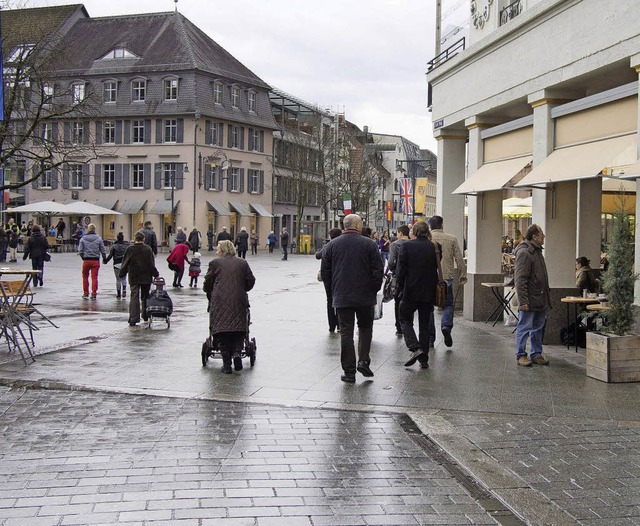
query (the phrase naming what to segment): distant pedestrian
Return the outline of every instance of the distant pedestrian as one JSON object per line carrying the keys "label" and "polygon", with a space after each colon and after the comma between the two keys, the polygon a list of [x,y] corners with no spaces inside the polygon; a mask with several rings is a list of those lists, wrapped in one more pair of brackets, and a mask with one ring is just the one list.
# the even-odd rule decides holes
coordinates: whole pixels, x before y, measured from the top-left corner
{"label": "distant pedestrian", "polygon": [[8,229],[7,231],[1,223],[0,226],[0,262],[6,262],[7,247],[8,249],[9,234]]}
{"label": "distant pedestrian", "polygon": [[[324,285],[327,303],[327,315],[329,327],[329,332],[334,333],[338,329],[339,331],[339,324],[336,310],[333,305],[333,298],[331,288],[331,283],[323,282]],[[329,239],[321,249],[317,251],[315,255],[316,259],[322,259],[324,249],[330,241],[343,233],[339,228],[334,228],[329,231]]]}
{"label": "distant pedestrian", "polygon": [[[124,240],[124,234],[120,231],[117,235],[116,241],[111,246],[108,255],[102,262],[106,265],[113,258],[113,268],[116,281],[116,296],[118,299],[126,297],[126,280],[120,277],[120,271],[123,259],[126,251],[130,244]],[[144,235],[145,235],[143,231],[140,232]]]}
{"label": "distant pedestrian", "polygon": [[250,236],[251,251],[251,255],[257,255],[258,246],[259,242],[259,237],[254,229],[253,231],[252,229]]}
{"label": "distant pedestrian", "polygon": [[157,242],[157,238],[156,234],[153,230],[153,225],[151,221],[146,221],[141,231],[144,235],[144,243],[149,246],[152,250],[155,257],[158,252]]}
{"label": "distant pedestrian", "polygon": [[144,234],[140,231],[135,234],[133,245],[127,246],[122,263],[119,276],[124,279],[128,276],[130,287],[129,318],[128,322],[130,326],[134,326],[140,322],[141,310],[143,320],[147,322],[146,303],[152,282],[154,277],[158,277],[159,273],[155,266],[155,259],[152,249],[144,241]]}
{"label": "distant pedestrian", "polygon": [[190,281],[189,287],[198,287],[198,278],[201,273],[201,255],[199,252],[195,252],[193,256],[190,261],[189,271]]}
{"label": "distant pedestrian", "polygon": [[[396,240],[390,244],[389,253],[388,270],[394,274],[397,284],[397,267],[398,253],[402,244],[409,240],[410,227],[407,224],[399,226]],[[400,322],[399,309],[400,299],[397,293],[394,299],[394,312],[395,318],[396,336],[402,336],[402,328]]]}
{"label": "distant pedestrian", "polygon": [[96,229],[95,224],[91,223],[87,226],[87,232],[80,240],[78,248],[78,252],[83,261],[82,270],[83,299],[89,299],[89,276],[91,276],[91,300],[97,300],[98,282],[98,275],[100,267],[100,258],[105,259],[107,256],[104,244],[102,238],[96,234]]}
{"label": "distant pedestrian", "polygon": [[188,256],[190,248],[189,243],[185,241],[185,242],[176,245],[167,258],[170,267],[174,272],[173,288],[174,287],[184,288],[181,282],[183,278],[185,263],[190,263]]}
{"label": "distant pedestrian", "polygon": [[246,254],[248,249],[249,239],[249,235],[247,232],[246,227],[242,227],[240,231],[236,237],[235,243],[238,257],[246,259]]}
{"label": "distant pedestrian", "polygon": [[188,237],[188,241],[194,254],[199,251],[201,246],[202,238],[201,234],[195,225]]}
{"label": "distant pedestrian", "polygon": [[61,217],[56,225],[56,237],[60,239],[64,239],[64,232],[66,228],[66,224],[62,218]]}
{"label": "distant pedestrian", "polygon": [[282,260],[287,260],[288,258],[288,249],[290,237],[288,232],[286,228],[283,228],[280,237],[280,243],[282,248],[283,254]]}
{"label": "distant pedestrian", "polygon": [[175,241],[176,245],[185,243],[187,240],[187,236],[185,232],[182,227],[177,227],[176,232]]}
{"label": "distant pedestrian", "polygon": [[213,247],[215,235],[212,224],[211,226],[210,224],[207,233],[208,251],[213,251]]}
{"label": "distant pedestrian", "polygon": [[[542,230],[537,224],[532,224],[527,231],[525,238],[515,249],[515,286],[519,304],[519,316],[516,332],[516,351],[517,363],[522,366],[541,365],[548,365],[549,361],[544,357],[542,345],[546,320],[546,311],[551,308],[550,292],[547,269],[542,250],[544,244],[545,236]],[[526,345],[528,337],[530,341],[530,359],[527,355]]]}
{"label": "distant pedestrian", "polygon": [[20,237],[19,232],[16,226],[14,224],[13,228],[9,228],[8,233],[9,237],[8,241],[9,255],[9,262],[17,262],[17,251],[19,244]]}
{"label": "distant pedestrian", "polygon": [[230,241],[234,241],[231,235],[227,230],[227,227],[223,226],[220,233],[218,235],[216,242],[218,244],[222,241],[226,240]]}
{"label": "distant pedestrian", "polygon": [[[372,377],[373,373],[370,368],[370,350],[373,330],[374,310],[376,302],[376,294],[380,289],[383,278],[383,267],[377,245],[372,240],[361,235],[362,220],[358,214],[349,214],[344,219],[344,232],[326,245],[323,249],[321,271],[323,282],[330,284],[333,300],[333,305],[337,310],[341,339],[341,363],[344,374],[340,377],[343,382],[354,383],[356,370],[366,377]],[[354,328],[356,316],[358,325],[358,353],[357,364],[354,340]]]}
{"label": "distant pedestrian", "polygon": [[223,364],[222,371],[227,374],[232,374],[232,358],[235,370],[239,372],[243,368],[240,354],[243,340],[248,330],[248,312],[249,304],[247,292],[254,288],[255,278],[249,265],[245,259],[235,257],[235,246],[230,240],[222,240],[218,245],[216,254],[220,257],[215,258],[209,263],[208,270],[205,276],[203,289],[207,296],[209,303],[209,326],[210,334],[216,337],[220,343]]}
{"label": "distant pedestrian", "polygon": [[277,242],[277,239],[275,234],[274,231],[271,231],[268,236],[267,241],[267,245],[269,253],[273,253],[275,246]]}
{"label": "distant pedestrian", "polygon": [[379,247],[382,259],[385,266],[388,264],[389,256],[389,248],[391,243],[389,239],[388,232],[384,231],[378,242]]}
{"label": "distant pedestrian", "polygon": [[26,243],[23,256],[23,261],[30,257],[32,264],[32,270],[39,270],[40,274],[34,274],[32,281],[34,287],[41,286],[43,285],[44,263],[49,245],[46,237],[42,231],[40,226],[36,224],[32,226],[32,233]]}

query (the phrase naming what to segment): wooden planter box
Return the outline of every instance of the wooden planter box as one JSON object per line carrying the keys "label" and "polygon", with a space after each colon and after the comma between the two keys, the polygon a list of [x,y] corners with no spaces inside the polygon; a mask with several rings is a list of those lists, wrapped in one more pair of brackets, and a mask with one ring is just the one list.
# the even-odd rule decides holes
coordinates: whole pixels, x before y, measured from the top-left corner
{"label": "wooden planter box", "polygon": [[640,335],[623,336],[607,335],[589,331],[586,336],[587,340],[586,365],[587,376],[607,383],[633,382],[640,381]]}

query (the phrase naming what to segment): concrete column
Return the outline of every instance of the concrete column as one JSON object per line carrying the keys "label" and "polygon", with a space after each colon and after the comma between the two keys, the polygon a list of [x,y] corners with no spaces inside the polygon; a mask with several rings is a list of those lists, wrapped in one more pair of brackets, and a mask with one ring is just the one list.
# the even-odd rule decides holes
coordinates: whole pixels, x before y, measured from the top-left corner
{"label": "concrete column", "polygon": [[[640,218],[640,199],[637,198],[640,196],[640,179],[636,179],[636,200],[635,243],[635,270],[640,269],[640,221],[637,220]],[[631,57],[631,67],[640,75],[640,53]],[[636,305],[640,305],[640,280],[636,280],[635,284],[634,303]],[[640,131],[640,104],[638,104],[638,131]],[[637,155],[640,160],[640,143],[639,141]],[[639,90],[640,88],[640,81],[639,83]]]}
{"label": "concrete column", "polygon": [[599,266],[601,247],[601,215],[602,193],[602,182],[600,178],[578,181],[577,186],[578,197],[577,198],[577,218],[576,257],[581,256],[585,256],[590,259],[594,267]]}
{"label": "concrete column", "polygon": [[436,207],[437,215],[443,216],[444,227],[447,232],[456,236],[459,240],[461,247],[464,234],[464,210],[465,200],[463,195],[451,195],[453,191],[465,181],[466,145],[467,135],[466,130],[441,130],[435,134],[438,144],[437,185]]}

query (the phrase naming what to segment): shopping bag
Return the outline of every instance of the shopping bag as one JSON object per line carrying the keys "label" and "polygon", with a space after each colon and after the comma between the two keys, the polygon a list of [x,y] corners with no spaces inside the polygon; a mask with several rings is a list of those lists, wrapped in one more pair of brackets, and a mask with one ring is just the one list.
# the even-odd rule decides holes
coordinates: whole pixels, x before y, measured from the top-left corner
{"label": "shopping bag", "polygon": [[383,294],[379,293],[377,293],[376,298],[376,305],[374,311],[374,320],[382,319],[383,315]]}
{"label": "shopping bag", "polygon": [[383,285],[383,302],[390,302],[395,298],[397,289],[397,282],[396,278],[391,272],[386,275],[385,281]]}
{"label": "shopping bag", "polygon": [[444,308],[446,302],[447,286],[446,282],[439,282],[436,287],[436,295],[435,306],[442,308]]}

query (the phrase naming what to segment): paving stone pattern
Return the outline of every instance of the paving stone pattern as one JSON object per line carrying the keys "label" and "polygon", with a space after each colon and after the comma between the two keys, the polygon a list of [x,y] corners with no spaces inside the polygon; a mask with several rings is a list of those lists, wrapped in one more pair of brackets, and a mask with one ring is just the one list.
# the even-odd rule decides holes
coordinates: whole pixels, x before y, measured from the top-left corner
{"label": "paving stone pattern", "polygon": [[611,421],[558,418],[540,418],[511,415],[479,415],[447,413],[446,418],[479,447],[501,463],[507,466],[530,485],[586,526],[621,526],[640,525],[640,429]]}
{"label": "paving stone pattern", "polygon": [[427,456],[402,428],[402,416],[375,413],[279,407],[236,403],[87,392],[0,388],[0,525],[81,525],[86,524],[264,526],[454,524],[497,524],[440,465]]}

